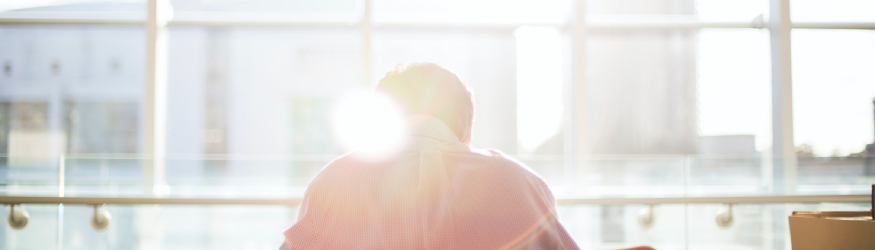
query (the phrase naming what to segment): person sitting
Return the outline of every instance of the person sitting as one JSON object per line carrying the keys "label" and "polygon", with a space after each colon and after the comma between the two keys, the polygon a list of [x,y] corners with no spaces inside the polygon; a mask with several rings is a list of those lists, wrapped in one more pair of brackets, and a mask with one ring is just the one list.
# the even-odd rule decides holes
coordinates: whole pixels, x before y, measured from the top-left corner
{"label": "person sitting", "polygon": [[580,249],[558,219],[555,199],[545,182],[525,165],[498,151],[476,149],[469,146],[474,118],[474,104],[471,92],[454,73],[434,63],[415,63],[399,66],[387,73],[378,83],[374,92],[392,98],[408,118],[409,137],[404,147],[390,156],[376,159],[356,150],[331,162],[314,178],[307,188],[298,212],[298,221],[284,232],[285,239],[280,249]]}

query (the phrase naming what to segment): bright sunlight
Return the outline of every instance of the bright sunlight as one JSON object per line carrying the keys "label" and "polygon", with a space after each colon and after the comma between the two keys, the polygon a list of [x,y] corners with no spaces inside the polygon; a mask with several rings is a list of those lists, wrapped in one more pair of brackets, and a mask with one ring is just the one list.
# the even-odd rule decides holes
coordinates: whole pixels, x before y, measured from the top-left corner
{"label": "bright sunlight", "polygon": [[406,138],[406,127],[404,118],[397,106],[388,98],[379,95],[360,93],[342,98],[335,108],[333,115],[334,130],[348,150],[354,150],[366,156],[373,158],[385,157],[401,148]]}

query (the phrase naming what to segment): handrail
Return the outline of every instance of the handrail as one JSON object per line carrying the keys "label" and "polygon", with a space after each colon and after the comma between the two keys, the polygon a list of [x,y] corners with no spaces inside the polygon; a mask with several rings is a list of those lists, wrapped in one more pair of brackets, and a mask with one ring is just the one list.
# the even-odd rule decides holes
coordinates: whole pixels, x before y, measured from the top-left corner
{"label": "handrail", "polygon": [[[341,155],[333,154],[210,154],[169,154],[162,157],[166,160],[198,160],[221,161],[330,161],[336,159]],[[579,161],[602,161],[625,160],[633,161],[652,160],[681,160],[685,159],[706,160],[765,160],[774,158],[753,157],[749,155],[699,155],[677,154],[640,154],[636,155],[624,154],[604,154],[600,155],[584,155],[574,156]],[[144,160],[153,159],[151,155],[135,154],[104,154],[74,153],[72,154],[64,154],[64,158],[68,160]],[[565,156],[561,154],[540,154],[538,155],[509,155],[519,160],[528,161],[562,161]],[[865,160],[867,156],[848,156],[846,157],[799,157],[805,160],[815,159],[848,160]],[[39,160],[44,159],[57,159],[57,156],[11,156],[0,152],[0,158],[14,157],[18,158]],[[874,23],[872,29],[875,29]]]}
{"label": "handrail", "polygon": [[240,199],[218,198],[177,198],[129,197],[59,197],[37,196],[0,196],[0,204],[84,204],[89,205],[110,204],[133,205],[285,205],[294,206],[300,204],[302,198],[283,198],[261,199]]}
{"label": "handrail", "polygon": [[641,204],[740,204],[745,203],[749,204],[774,203],[811,203],[834,202],[870,202],[870,195],[845,195],[788,195],[766,196],[717,196],[695,197],[651,197],[629,198],[567,198],[557,199],[557,203],[564,205],[586,204],[589,205],[618,205]]}
{"label": "handrail", "polygon": [[[623,198],[558,198],[557,203],[561,205],[620,205],[643,204],[738,204],[747,203],[751,204],[768,203],[810,203],[833,202],[869,202],[871,198],[869,195],[780,195],[778,196],[721,196],[699,197],[645,197]],[[56,197],[34,196],[0,196],[0,204],[84,204],[89,205],[110,204],[133,205],[280,205],[295,206],[300,204],[302,198],[241,199],[219,198],[161,198],[139,197]]]}
{"label": "handrail", "polygon": [[[21,208],[15,208],[20,204],[81,204],[94,206],[94,213],[91,217],[92,227],[97,230],[102,230],[107,227],[111,219],[109,212],[100,206],[107,204],[142,205],[276,205],[295,206],[301,203],[301,198],[270,199],[239,199],[217,198],[160,198],[138,197],[51,197],[29,196],[0,196],[0,203],[11,205],[8,221],[10,226],[14,229],[22,229],[28,224],[29,214]],[[745,196],[723,197],[667,197],[645,198],[563,198],[557,199],[558,203],[564,205],[586,204],[591,205],[612,205],[645,204],[650,206],[639,213],[639,224],[644,227],[650,227],[653,222],[653,205],[658,204],[683,203],[722,203],[728,205],[728,209],[718,214],[716,221],[720,227],[729,227],[733,222],[731,208],[733,204],[746,203],[809,203],[832,202],[870,202],[870,195],[785,195],[783,196]]]}

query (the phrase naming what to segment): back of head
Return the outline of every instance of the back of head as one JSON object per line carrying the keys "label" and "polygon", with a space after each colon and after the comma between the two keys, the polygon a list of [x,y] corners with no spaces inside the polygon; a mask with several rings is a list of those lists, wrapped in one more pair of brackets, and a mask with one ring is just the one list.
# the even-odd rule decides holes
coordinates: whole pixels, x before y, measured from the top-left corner
{"label": "back of head", "polygon": [[473,121],[473,100],[470,90],[459,79],[454,73],[434,63],[412,63],[410,64],[400,64],[390,71],[381,79],[376,87],[376,93],[386,94],[394,99],[401,105],[401,109],[408,115],[424,114],[432,116],[444,122],[456,135],[462,142],[468,138]]}

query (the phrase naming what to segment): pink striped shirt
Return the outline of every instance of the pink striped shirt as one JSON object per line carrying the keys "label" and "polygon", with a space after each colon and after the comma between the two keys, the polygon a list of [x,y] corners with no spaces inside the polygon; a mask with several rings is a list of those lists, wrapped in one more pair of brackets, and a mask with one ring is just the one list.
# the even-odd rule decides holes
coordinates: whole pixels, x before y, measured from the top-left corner
{"label": "pink striped shirt", "polygon": [[404,150],[387,159],[374,160],[361,157],[354,152],[339,158],[326,166],[309,185],[299,211],[298,222],[284,232],[285,240],[281,249],[569,249],[579,249],[557,218],[555,199],[543,180],[524,165],[496,151],[473,150],[459,140],[440,120],[429,117],[411,127],[411,137]]}

